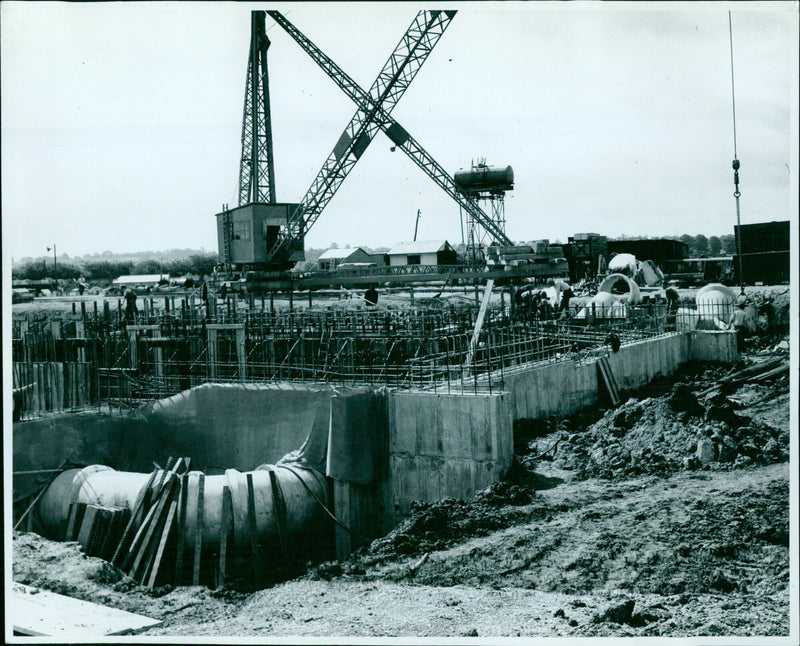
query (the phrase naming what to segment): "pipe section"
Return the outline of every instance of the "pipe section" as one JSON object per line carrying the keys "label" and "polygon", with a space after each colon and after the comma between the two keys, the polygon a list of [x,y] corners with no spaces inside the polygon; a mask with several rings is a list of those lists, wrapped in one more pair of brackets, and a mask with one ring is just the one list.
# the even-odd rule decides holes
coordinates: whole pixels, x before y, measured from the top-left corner
{"label": "pipe section", "polygon": [[611,273],[598,285],[598,293],[607,293],[619,296],[620,300],[624,300],[631,305],[635,305],[641,302],[641,293],[637,284],[629,277],[620,273]]}
{"label": "pipe section", "polygon": [[[317,530],[323,521],[325,512],[320,503],[328,505],[328,493],[325,477],[314,470],[293,465],[264,465],[253,471],[244,473],[230,468],[222,475],[204,476],[202,536],[203,545],[212,549],[219,545],[222,520],[223,486],[230,488],[232,506],[233,542],[236,547],[248,548],[250,544],[249,489],[248,480],[252,480],[256,541],[261,542],[278,537],[282,531],[291,536]],[[65,471],[54,480],[39,502],[39,518],[47,537],[63,541],[68,521],[70,505],[75,502],[128,508],[132,511],[140,492],[147,484],[151,474],[116,471],[106,466],[95,465],[84,468]],[[183,486],[187,488],[184,539],[190,545],[194,544],[198,528],[199,471],[192,471],[183,476]],[[165,477],[175,477],[158,470],[153,487]],[[280,517],[285,509],[285,518]]]}

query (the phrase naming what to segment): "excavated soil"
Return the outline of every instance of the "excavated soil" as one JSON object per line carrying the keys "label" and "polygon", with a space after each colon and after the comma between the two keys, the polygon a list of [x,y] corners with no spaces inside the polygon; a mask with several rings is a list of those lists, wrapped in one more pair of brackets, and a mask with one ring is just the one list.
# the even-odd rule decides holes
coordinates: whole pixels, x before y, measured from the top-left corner
{"label": "excavated soil", "polygon": [[[105,562],[84,556],[76,543],[53,543],[31,533],[14,533],[13,576],[16,581],[161,619],[162,624],[145,631],[144,635],[289,637],[296,636],[426,637],[647,636],[789,636],[789,398],[786,377],[711,389],[732,370],[731,366],[687,365],[671,378],[656,381],[613,408],[596,407],[565,419],[519,422],[515,429],[515,462],[506,480],[478,493],[471,501],[446,499],[433,504],[416,504],[407,520],[342,563],[309,563],[305,575],[256,592],[198,587],[162,588],[148,593]],[[747,362],[784,356],[781,337],[761,356],[755,347]]]}

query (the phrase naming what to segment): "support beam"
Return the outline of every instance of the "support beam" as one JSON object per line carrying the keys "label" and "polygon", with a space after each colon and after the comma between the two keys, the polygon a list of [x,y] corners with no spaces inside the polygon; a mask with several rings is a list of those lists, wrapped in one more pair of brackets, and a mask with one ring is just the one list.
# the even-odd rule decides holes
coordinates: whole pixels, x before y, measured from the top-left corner
{"label": "support beam", "polygon": [[481,304],[476,320],[475,326],[464,366],[466,368],[471,368],[475,352],[478,342],[483,323],[490,299],[494,283],[494,279],[489,279],[486,284]]}

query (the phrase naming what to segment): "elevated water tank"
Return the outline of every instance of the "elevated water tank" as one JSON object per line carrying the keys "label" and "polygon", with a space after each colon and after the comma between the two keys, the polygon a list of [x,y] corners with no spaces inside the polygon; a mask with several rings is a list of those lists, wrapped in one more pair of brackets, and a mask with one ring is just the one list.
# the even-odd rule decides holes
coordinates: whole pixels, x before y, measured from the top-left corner
{"label": "elevated water tank", "polygon": [[513,190],[514,174],[511,166],[507,166],[503,168],[484,166],[475,166],[469,170],[463,171],[457,171],[454,176],[455,182],[464,192],[497,191]]}

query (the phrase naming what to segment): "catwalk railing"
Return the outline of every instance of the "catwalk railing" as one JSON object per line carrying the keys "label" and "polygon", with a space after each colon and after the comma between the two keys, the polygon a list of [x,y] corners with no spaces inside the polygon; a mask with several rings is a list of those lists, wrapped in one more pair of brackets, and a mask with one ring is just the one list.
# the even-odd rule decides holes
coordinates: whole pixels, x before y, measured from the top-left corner
{"label": "catwalk railing", "polygon": [[[128,318],[84,311],[78,316],[39,315],[13,318],[14,389],[21,416],[96,404],[122,408],[167,396],[207,382],[307,382],[378,386],[393,389],[428,389],[439,392],[490,392],[503,387],[504,372],[529,363],[560,361],[662,333],[675,328],[675,322],[663,303],[615,309],[574,307],[569,313],[521,307],[490,306],[475,344],[473,340],[478,309],[474,306],[411,308],[312,309],[285,313],[246,307],[220,307],[214,316],[186,307],[166,311],[146,310]],[[44,364],[62,367],[42,369]],[[55,371],[56,377],[41,376]]]}

